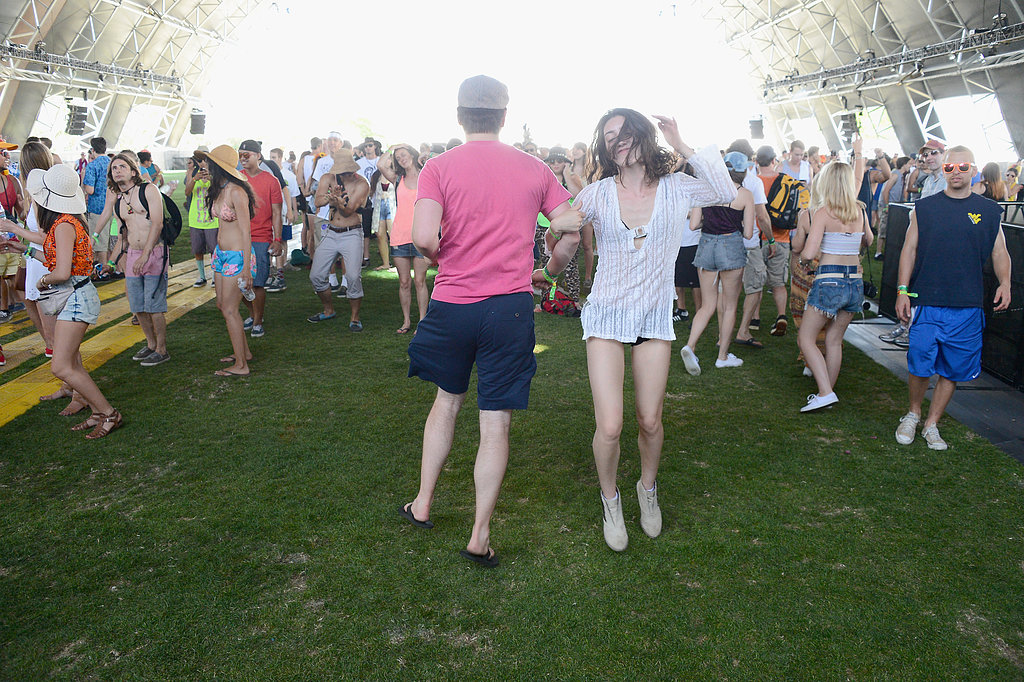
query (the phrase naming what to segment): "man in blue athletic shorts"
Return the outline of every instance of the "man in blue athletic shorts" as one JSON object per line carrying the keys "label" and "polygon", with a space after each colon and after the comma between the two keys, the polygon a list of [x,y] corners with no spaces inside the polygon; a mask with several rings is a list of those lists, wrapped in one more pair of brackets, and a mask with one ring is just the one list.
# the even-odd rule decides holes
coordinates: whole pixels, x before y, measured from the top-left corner
{"label": "man in blue athletic shorts", "polygon": [[424,429],[420,487],[415,500],[399,508],[399,513],[417,527],[432,527],[429,516],[436,484],[453,442],[455,422],[466,395],[473,364],[477,365],[480,438],[474,473],[476,493],[475,522],[463,557],[486,567],[498,566],[498,558],[490,544],[489,526],[508,461],[511,410],[527,408],[530,383],[536,369],[532,286],[539,274],[533,272],[533,238],[538,211],[552,219],[552,231],[562,233],[545,271],[551,282],[568,263],[578,246],[581,215],[568,205],[570,196],[543,162],[498,141],[508,102],[507,87],[492,78],[478,75],[463,82],[458,93],[458,119],[467,134],[467,142],[428,161],[419,176],[412,232],[414,246],[428,259],[438,263],[438,273],[427,313],[409,347],[410,374],[438,384],[438,391]]}
{"label": "man in blue athletic shorts", "polygon": [[905,325],[910,323],[908,359],[910,408],[896,430],[896,441],[906,446],[913,442],[920,417],[922,403],[932,375],[939,375],[921,434],[931,450],[946,450],[947,445],[938,432],[937,424],[953,395],[957,382],[974,380],[981,372],[982,336],[985,322],[984,311],[983,267],[990,255],[999,284],[994,299],[994,311],[1006,310],[1010,303],[1011,262],[1000,226],[1002,211],[998,204],[971,191],[971,179],[976,169],[972,152],[967,147],[957,146],[947,150],[941,169],[945,177],[946,189],[916,202],[900,258],[896,314]]}

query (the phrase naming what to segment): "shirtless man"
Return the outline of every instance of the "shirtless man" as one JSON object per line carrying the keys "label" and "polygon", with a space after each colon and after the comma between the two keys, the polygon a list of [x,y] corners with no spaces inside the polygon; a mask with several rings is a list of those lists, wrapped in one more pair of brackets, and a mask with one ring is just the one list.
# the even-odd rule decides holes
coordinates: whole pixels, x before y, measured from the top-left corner
{"label": "shirtless man", "polygon": [[[165,245],[160,242],[164,207],[162,197],[157,186],[144,180],[135,161],[125,154],[117,154],[112,160],[109,168],[108,187],[115,199],[107,202],[99,221],[99,229],[104,229],[111,217],[115,215],[125,230],[127,243],[120,248],[127,254],[125,269],[125,289],[131,312],[135,314],[146,338],[146,344],[131,357],[147,368],[170,360],[166,345],[167,277],[168,260]],[[144,191],[149,211],[142,204],[141,196]]]}
{"label": "shirtless man", "polygon": [[321,175],[314,200],[315,207],[327,207],[327,219],[317,218],[323,229],[323,237],[313,257],[309,279],[323,306],[323,311],[308,318],[309,322],[316,323],[336,317],[328,274],[331,266],[339,256],[343,258],[348,282],[346,295],[349,300],[351,311],[349,329],[355,332],[362,331],[360,308],[363,294],[361,282],[361,265],[363,252],[362,219],[357,211],[366,203],[369,193],[369,183],[359,173],[359,168],[348,150],[344,150],[334,158],[334,163],[327,173]]}

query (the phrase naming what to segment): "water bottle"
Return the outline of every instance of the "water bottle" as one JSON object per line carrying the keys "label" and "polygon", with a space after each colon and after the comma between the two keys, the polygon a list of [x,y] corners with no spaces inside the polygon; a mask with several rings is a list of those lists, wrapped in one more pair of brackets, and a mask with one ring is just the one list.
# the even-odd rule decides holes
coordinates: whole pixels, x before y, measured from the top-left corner
{"label": "water bottle", "polygon": [[238,286],[245,300],[249,301],[253,301],[255,297],[255,292],[252,287],[246,287],[242,278],[237,279]]}

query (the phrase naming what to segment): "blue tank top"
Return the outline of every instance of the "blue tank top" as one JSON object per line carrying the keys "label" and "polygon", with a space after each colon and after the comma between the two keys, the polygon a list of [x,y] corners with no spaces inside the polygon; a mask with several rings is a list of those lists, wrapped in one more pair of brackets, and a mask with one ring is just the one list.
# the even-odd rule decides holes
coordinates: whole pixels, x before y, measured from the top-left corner
{"label": "blue tank top", "polygon": [[709,206],[702,209],[703,221],[701,227],[702,233],[712,235],[724,235],[734,233],[742,230],[743,211],[726,206]]}
{"label": "blue tank top", "polygon": [[915,265],[909,283],[909,290],[919,295],[912,301],[918,305],[957,307],[984,307],[983,267],[991,254],[1001,224],[1002,210],[997,203],[973,193],[964,199],[953,199],[943,191],[916,202],[914,210],[918,228],[918,241]]}

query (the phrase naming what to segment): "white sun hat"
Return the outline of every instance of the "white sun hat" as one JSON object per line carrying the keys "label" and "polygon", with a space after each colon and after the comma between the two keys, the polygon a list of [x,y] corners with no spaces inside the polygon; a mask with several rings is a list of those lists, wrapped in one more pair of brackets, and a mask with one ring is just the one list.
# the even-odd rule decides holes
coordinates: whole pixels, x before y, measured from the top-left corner
{"label": "white sun hat", "polygon": [[86,200],[80,185],[80,179],[78,173],[68,165],[58,164],[47,170],[34,169],[30,172],[27,183],[27,190],[37,204],[55,213],[82,214],[86,212]]}

